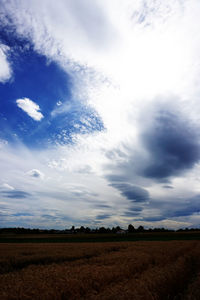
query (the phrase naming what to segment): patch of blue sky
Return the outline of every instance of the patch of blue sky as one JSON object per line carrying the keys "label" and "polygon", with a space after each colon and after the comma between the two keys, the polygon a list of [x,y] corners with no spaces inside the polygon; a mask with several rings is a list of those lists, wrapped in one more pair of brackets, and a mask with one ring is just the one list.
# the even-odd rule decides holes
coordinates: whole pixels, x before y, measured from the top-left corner
{"label": "patch of blue sky", "polygon": [[[0,138],[6,139],[10,142],[20,141],[29,147],[47,147],[54,144],[72,143],[72,136],[77,133],[86,133],[98,130],[99,131],[103,129],[103,124],[95,111],[79,101],[75,101],[72,96],[73,82],[72,78],[56,63],[48,61],[46,57],[35,52],[31,44],[26,41],[16,37],[15,34],[12,39],[10,31],[8,38],[7,29],[1,32],[1,42],[10,47],[9,58],[13,73],[12,79],[7,82],[0,85]],[[28,98],[39,105],[40,111],[44,117],[39,121],[34,120],[24,111],[17,106],[16,99]]]}

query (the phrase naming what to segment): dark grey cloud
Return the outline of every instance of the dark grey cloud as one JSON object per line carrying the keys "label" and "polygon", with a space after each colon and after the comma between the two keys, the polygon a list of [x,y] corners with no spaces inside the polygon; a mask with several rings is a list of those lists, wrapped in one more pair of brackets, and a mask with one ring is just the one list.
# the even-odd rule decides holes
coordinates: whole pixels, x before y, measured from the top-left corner
{"label": "dark grey cloud", "polygon": [[139,216],[141,213],[143,209],[142,207],[130,207],[129,210],[124,212],[123,215],[123,216],[128,217],[132,217]]}
{"label": "dark grey cloud", "polygon": [[183,203],[179,209],[179,207],[168,213],[171,217],[188,216],[189,216],[195,213],[200,213],[200,195],[196,195]]}
{"label": "dark grey cloud", "polygon": [[27,198],[31,196],[31,194],[21,190],[7,190],[5,191],[6,190],[0,192],[0,193],[3,197],[10,198],[22,199]]}
{"label": "dark grey cloud", "polygon": [[40,217],[45,219],[54,221],[55,220],[60,219],[59,216],[52,215],[46,214],[41,215]]}
{"label": "dark grey cloud", "polygon": [[144,146],[150,156],[149,160],[140,172],[142,176],[158,180],[161,180],[180,173],[182,171],[192,168],[200,159],[200,152],[199,135],[196,129],[192,126],[188,120],[180,118],[181,116],[167,110],[160,110],[155,115],[151,123],[151,126],[146,127],[141,134],[141,139]]}
{"label": "dark grey cloud", "polygon": [[[126,178],[127,175],[125,174],[109,174],[105,176],[107,179],[108,180],[111,182],[117,182],[121,183],[119,182],[124,182]],[[123,166],[125,168],[126,166],[122,164],[119,164],[119,167],[122,167],[122,169],[119,171],[124,171],[123,170]],[[117,171],[118,173],[118,170],[114,169],[113,171]],[[128,169],[127,170],[128,172]],[[128,177],[127,178],[128,180]]]}
{"label": "dark grey cloud", "polygon": [[[196,214],[200,213],[200,195],[196,195],[196,196],[189,198],[187,198],[183,197],[181,201],[177,201],[175,198],[173,202],[171,201],[166,200],[158,201],[152,200],[150,204],[150,208],[153,209],[151,210],[156,209],[156,213],[155,217],[151,212],[151,216],[147,216],[142,219],[145,221],[158,221],[166,219],[171,219],[182,217],[188,217],[194,214]],[[158,212],[159,210],[159,214],[158,216]]]}
{"label": "dark grey cloud", "polygon": [[109,214],[101,214],[96,216],[96,220],[102,220],[110,218],[112,216]]}
{"label": "dark grey cloud", "polygon": [[[200,160],[200,131],[197,125],[174,106],[169,105],[169,101],[162,102],[158,99],[143,111],[138,123],[138,140],[124,144],[119,145],[120,151],[113,149],[106,154],[110,162],[105,168],[107,172],[105,176],[111,186],[119,190],[121,194],[130,201],[130,206],[126,211],[121,214],[125,217],[134,217],[134,220],[138,219],[151,222],[165,220],[170,218],[173,219],[189,216],[199,212],[200,205],[197,200],[191,199],[186,199],[184,195],[182,200],[176,198],[167,200],[168,196],[164,199],[152,199],[148,192],[144,187],[149,186],[153,187],[153,183],[160,183],[162,188],[173,191],[174,186],[171,184],[173,177],[182,175],[186,172],[194,167]],[[139,210],[133,209],[136,204],[139,206]],[[143,217],[143,209],[145,213]]]}
{"label": "dark grey cloud", "polygon": [[102,204],[96,204],[94,203],[95,208],[101,208],[99,209],[103,208],[101,209],[107,208],[111,208],[111,206],[110,205]]}
{"label": "dark grey cloud", "polygon": [[149,200],[149,195],[148,191],[143,188],[126,183],[112,183],[111,186],[118,189],[121,193],[124,196],[129,200],[133,201],[134,202],[145,202]]}
{"label": "dark grey cloud", "polygon": [[10,216],[10,214],[2,212],[0,212],[0,218]]}
{"label": "dark grey cloud", "polygon": [[[120,146],[120,151],[113,149],[107,153],[107,157],[110,158],[110,163],[104,168],[108,171],[105,177],[110,183],[120,190],[123,195],[130,199],[134,197],[135,191],[132,192],[129,188],[124,185],[133,181],[135,186],[140,187],[152,185],[153,180],[163,184],[163,188],[168,189],[173,189],[171,182],[172,177],[181,175],[186,171],[194,167],[200,160],[200,132],[196,125],[178,110],[169,105],[169,101],[162,103],[159,98],[151,106],[144,109],[143,114],[139,120],[138,125],[138,143],[135,144],[130,142]],[[179,101],[175,98],[174,102]]]}
{"label": "dark grey cloud", "polygon": [[29,171],[28,170],[27,174],[32,177],[37,178],[43,178],[44,174],[39,170],[35,169],[33,169]]}
{"label": "dark grey cloud", "polygon": [[26,216],[24,217],[29,216],[27,217],[31,216],[34,216],[34,214],[30,213],[23,212],[19,212],[19,213],[12,214],[12,216],[21,217],[22,216]]}
{"label": "dark grey cloud", "polygon": [[149,216],[151,217],[147,217],[143,218],[143,221],[149,222],[153,222],[160,221],[164,220],[166,218],[163,216]]}
{"label": "dark grey cloud", "polygon": [[163,185],[162,187],[166,189],[174,189],[174,187],[169,185]]}

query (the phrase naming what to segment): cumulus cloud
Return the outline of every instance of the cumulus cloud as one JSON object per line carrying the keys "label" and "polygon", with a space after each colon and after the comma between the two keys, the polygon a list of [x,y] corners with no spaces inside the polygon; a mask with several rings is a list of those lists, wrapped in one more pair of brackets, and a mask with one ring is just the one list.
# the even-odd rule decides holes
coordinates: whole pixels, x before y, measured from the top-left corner
{"label": "cumulus cloud", "polygon": [[10,64],[7,58],[6,53],[8,51],[8,47],[2,44],[0,44],[0,82],[3,83],[10,79],[12,75],[12,72]]}
{"label": "cumulus cloud", "polygon": [[35,169],[31,169],[33,170],[28,171],[27,174],[32,177],[36,178],[40,178],[43,179],[44,178],[44,174],[39,170]]}
{"label": "cumulus cloud", "polygon": [[28,98],[24,98],[22,99],[18,99],[16,100],[17,106],[27,113],[30,117],[36,121],[40,121],[44,116],[43,115],[40,111],[40,108],[38,104],[37,104],[33,101]]}

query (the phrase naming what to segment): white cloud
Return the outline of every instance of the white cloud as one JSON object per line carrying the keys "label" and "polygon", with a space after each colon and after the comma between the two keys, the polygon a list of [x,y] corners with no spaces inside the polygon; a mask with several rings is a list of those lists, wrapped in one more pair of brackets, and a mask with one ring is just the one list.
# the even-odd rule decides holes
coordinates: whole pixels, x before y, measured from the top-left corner
{"label": "white cloud", "polygon": [[28,115],[36,121],[40,121],[44,116],[43,115],[40,111],[40,106],[31,100],[27,98],[22,98],[24,99],[18,99],[16,100],[17,106],[27,113]]}
{"label": "white cloud", "polygon": [[58,105],[56,106],[58,106],[62,105],[62,101],[59,100],[56,104]]}
{"label": "white cloud", "polygon": [[7,52],[9,48],[6,46],[2,44],[0,44],[0,82],[4,83],[5,82],[11,78],[12,74],[11,68],[7,58],[6,56],[6,52]]}
{"label": "white cloud", "polygon": [[13,189],[15,188],[10,185],[6,183],[2,184],[2,187],[7,189],[10,190],[15,190]]}
{"label": "white cloud", "polygon": [[56,107],[52,110],[51,115],[52,117],[56,117],[57,115],[69,112],[72,108],[72,104],[71,103],[67,103],[63,104],[62,103],[60,100],[56,105]]}

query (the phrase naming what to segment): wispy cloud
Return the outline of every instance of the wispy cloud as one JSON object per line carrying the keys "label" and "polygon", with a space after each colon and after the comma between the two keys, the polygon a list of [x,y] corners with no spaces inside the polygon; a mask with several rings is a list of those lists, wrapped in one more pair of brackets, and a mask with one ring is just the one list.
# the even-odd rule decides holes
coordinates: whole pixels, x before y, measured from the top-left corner
{"label": "wispy cloud", "polygon": [[11,67],[6,54],[8,52],[9,48],[9,47],[2,44],[0,44],[0,76],[0,82],[4,83],[5,82],[11,78],[12,74],[12,72]]}
{"label": "wispy cloud", "polygon": [[0,192],[2,196],[9,198],[23,199],[29,197],[30,195],[30,194],[24,191],[18,190],[4,190],[6,191],[2,191]]}
{"label": "wispy cloud", "polygon": [[2,183],[2,188],[10,190],[14,190],[14,187],[6,183],[4,183],[3,185]]}

